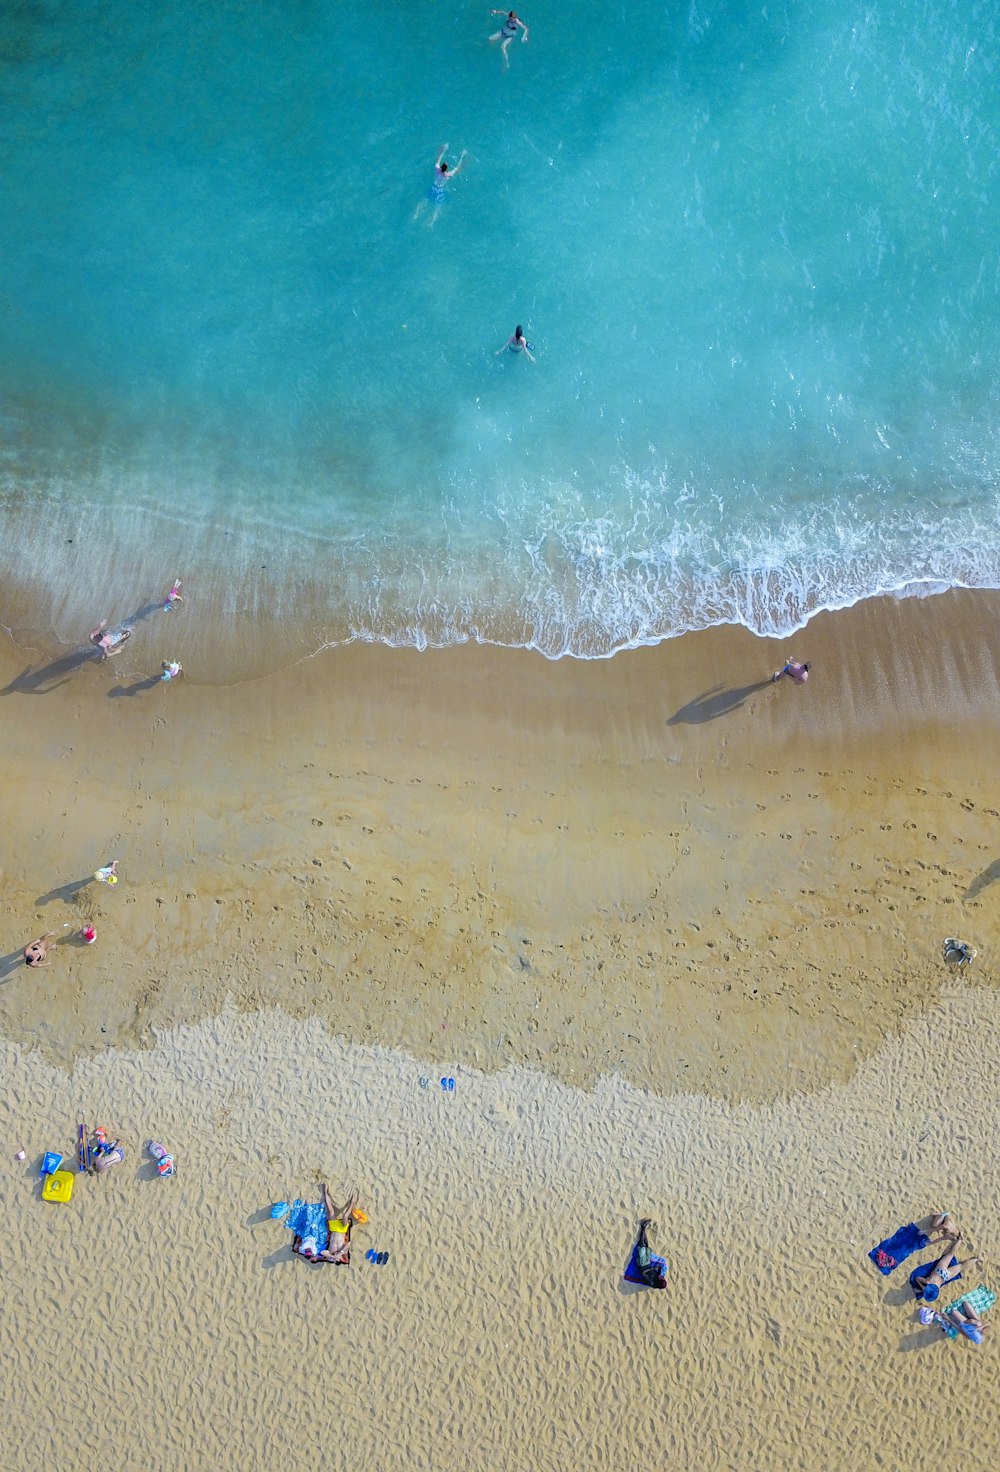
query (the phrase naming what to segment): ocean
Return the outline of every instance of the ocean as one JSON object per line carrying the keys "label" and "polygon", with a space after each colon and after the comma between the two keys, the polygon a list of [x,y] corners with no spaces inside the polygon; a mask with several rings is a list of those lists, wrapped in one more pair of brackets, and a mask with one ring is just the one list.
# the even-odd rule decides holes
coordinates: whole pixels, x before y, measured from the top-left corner
{"label": "ocean", "polygon": [[[31,589],[32,631],[77,643],[100,616],[120,617],[185,577],[184,619],[220,630],[280,630],[293,650],[359,639],[422,647],[472,639],[590,658],[721,622],[786,636],[816,614],[881,592],[1000,585],[997,341],[1000,337],[998,11],[991,2],[597,4],[531,8],[505,73],[487,7],[338,6],[327,0],[124,3],[120,0],[9,0],[0,14],[0,293],[0,572],[8,592]],[[426,196],[441,145],[467,157],[437,216]],[[522,323],[537,361],[498,349]]]}

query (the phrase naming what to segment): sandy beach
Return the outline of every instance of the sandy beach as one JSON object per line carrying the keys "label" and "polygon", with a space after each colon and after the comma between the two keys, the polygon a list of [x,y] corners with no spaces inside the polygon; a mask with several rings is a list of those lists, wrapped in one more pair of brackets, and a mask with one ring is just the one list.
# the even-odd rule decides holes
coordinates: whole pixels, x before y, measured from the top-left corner
{"label": "sandy beach", "polygon": [[[952,1345],[916,1324],[903,1272],[883,1282],[865,1254],[900,1224],[946,1204],[960,1216],[995,1288],[1000,1202],[993,1177],[998,1018],[993,968],[1000,793],[994,771],[1000,654],[996,594],[953,593],[920,601],[881,600],[818,618],[788,646],[720,628],[591,664],[473,646],[421,653],[350,645],[233,686],[199,678],[197,606],[146,624],[119,659],[104,665],[21,635],[3,651],[4,807],[0,873],[7,932],[0,964],[7,1236],[3,1379],[20,1469],[52,1464],[45,1407],[106,1394],[98,1414],[59,1414],[60,1466],[261,1466],[500,1467],[529,1452],[541,1466],[567,1470],[603,1459],[720,1468],[926,1468],[947,1455],[986,1468],[1000,1456],[991,1346]],[[358,1185],[385,1268],[356,1259],[348,1273],[297,1264],[266,1207],[314,1187],[318,1174]],[[104,1181],[82,1180],[68,1208],[40,1203],[31,1184],[42,1150],[70,1150],[78,1117],[121,1131],[132,1146],[127,1164]],[[619,1279],[638,1215],[653,1215],[672,1271],[667,1294],[622,1294]],[[170,1140],[178,1177],[151,1181],[137,1148],[150,1133]],[[42,930],[59,931],[49,967],[28,973],[20,948]],[[767,678],[791,648],[814,667],[807,688]],[[952,934],[978,947],[977,962],[958,974],[940,954]],[[147,685],[161,658],[177,654],[187,675],[170,686]],[[85,881],[113,857],[123,877],[114,891]],[[98,926],[93,948],[73,943],[84,919]]]}

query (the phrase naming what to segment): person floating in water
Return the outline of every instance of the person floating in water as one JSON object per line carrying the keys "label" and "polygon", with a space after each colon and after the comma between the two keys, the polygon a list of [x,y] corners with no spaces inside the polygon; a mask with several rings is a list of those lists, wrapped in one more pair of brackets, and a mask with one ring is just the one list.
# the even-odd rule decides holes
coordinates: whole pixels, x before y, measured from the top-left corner
{"label": "person floating in water", "polygon": [[435,164],[434,180],[425,197],[418,203],[412,219],[417,220],[424,212],[429,204],[433,206],[428,224],[433,227],[444,201],[446,184],[461,171],[467,151],[463,150],[455,167],[451,169],[446,160],[446,154],[449,146],[446,142],[441,148]]}
{"label": "person floating in water", "polygon": [[775,671],[772,677],[772,682],[776,682],[785,675],[789,675],[796,683],[803,683],[808,680],[810,667],[809,663],[801,663],[791,657],[780,670]]}
{"label": "person floating in water", "polygon": [[506,350],[516,353],[524,353],[530,362],[535,362],[531,349],[532,345],[527,342],[522,327],[519,323],[514,332],[502,346],[494,353],[495,357]]}
{"label": "person floating in water", "polygon": [[176,577],[170,591],[166,596],[163,606],[163,611],[168,613],[172,611],[175,604],[184,600],[180,591],[181,585],[181,579]]}
{"label": "person floating in water", "polygon": [[529,36],[528,26],[522,21],[515,11],[505,12],[501,9],[494,9],[489,13],[493,16],[503,16],[504,20],[500,29],[489,37],[489,42],[493,44],[500,42],[503,61],[505,70],[509,69],[509,49],[520,28],[522,32],[521,40],[523,44],[528,42]]}
{"label": "person floating in water", "polygon": [[100,660],[105,660],[118,654],[132,635],[132,629],[126,626],[110,630],[106,629],[107,620],[103,618],[99,625],[89,635],[89,640],[100,652]]}

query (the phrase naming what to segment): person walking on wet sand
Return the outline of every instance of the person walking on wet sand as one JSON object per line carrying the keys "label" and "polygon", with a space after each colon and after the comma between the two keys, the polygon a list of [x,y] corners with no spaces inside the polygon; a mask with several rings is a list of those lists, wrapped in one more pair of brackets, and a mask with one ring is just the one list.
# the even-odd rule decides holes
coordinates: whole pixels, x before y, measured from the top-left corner
{"label": "person walking on wet sand", "polygon": [[791,657],[780,670],[775,671],[772,677],[772,682],[776,682],[786,675],[790,676],[796,683],[804,683],[809,679],[810,664],[802,663]]}
{"label": "person walking on wet sand", "polygon": [[48,949],[47,941],[54,936],[56,932],[47,932],[42,936],[26,945],[23,952],[25,963],[28,967],[34,968],[50,964],[47,957]]}

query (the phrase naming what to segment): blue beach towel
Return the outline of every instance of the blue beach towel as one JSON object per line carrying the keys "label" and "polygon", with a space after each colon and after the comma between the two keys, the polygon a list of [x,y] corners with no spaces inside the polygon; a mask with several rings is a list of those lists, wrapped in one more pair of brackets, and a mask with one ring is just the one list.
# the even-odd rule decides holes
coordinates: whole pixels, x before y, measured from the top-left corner
{"label": "blue beach towel", "polygon": [[[639,1247],[637,1243],[633,1248],[631,1255],[623,1275],[626,1281],[632,1282],[644,1286],[650,1286],[639,1273],[638,1262]],[[651,1266],[663,1276],[667,1275],[668,1265],[664,1258],[651,1254],[649,1260]]]}
{"label": "blue beach towel", "polygon": [[[939,1259],[934,1259],[915,1268],[910,1274],[909,1281],[915,1297],[932,1301],[938,1297],[941,1285],[927,1285],[933,1287],[933,1291],[929,1294],[914,1281],[919,1277],[925,1277],[932,1271]],[[959,1281],[963,1275],[959,1272],[946,1281],[950,1283]],[[949,1270],[957,1266],[957,1259],[953,1254],[948,1265]]]}
{"label": "blue beach towel", "polygon": [[319,1202],[305,1203],[297,1199],[292,1204],[291,1209],[284,1223],[295,1235],[301,1238],[315,1237],[317,1244],[317,1250],[321,1252],[327,1249],[329,1242],[329,1232],[324,1204]]}
{"label": "blue beach towel", "polygon": [[912,1222],[900,1228],[892,1237],[883,1241],[868,1254],[870,1258],[884,1277],[888,1275],[915,1251],[920,1250],[928,1245],[929,1238]]}

